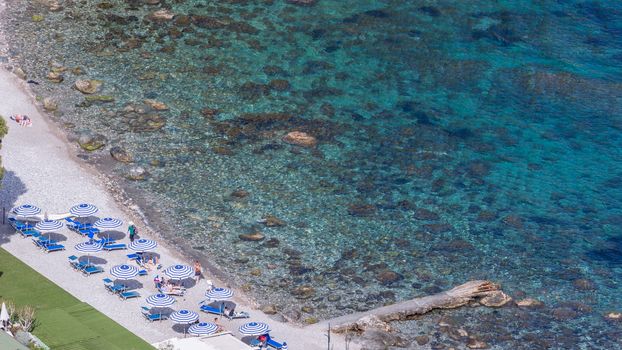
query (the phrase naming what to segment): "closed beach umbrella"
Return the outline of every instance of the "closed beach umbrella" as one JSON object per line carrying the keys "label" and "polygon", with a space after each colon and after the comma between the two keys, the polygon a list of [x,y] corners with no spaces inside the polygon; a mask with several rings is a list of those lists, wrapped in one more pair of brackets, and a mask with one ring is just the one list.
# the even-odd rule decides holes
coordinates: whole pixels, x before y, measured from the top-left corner
{"label": "closed beach umbrella", "polygon": [[38,215],[41,211],[41,209],[33,205],[29,204],[25,204],[17,207],[13,208],[13,212],[17,215],[26,217],[31,216]]}
{"label": "closed beach umbrella", "polygon": [[141,238],[130,243],[129,248],[137,252],[143,252],[152,250],[156,248],[157,246],[157,242],[149,239],[145,239]]}
{"label": "closed beach umbrella", "polygon": [[195,335],[201,336],[202,335],[209,335],[214,333],[218,330],[218,326],[215,324],[206,322],[203,322],[192,325],[188,330],[188,333]]}
{"label": "closed beach umbrella", "polygon": [[240,326],[239,331],[242,335],[255,336],[261,335],[269,333],[270,329],[269,325],[265,323],[261,322],[250,322],[244,324]]}
{"label": "closed beach umbrella", "polygon": [[178,280],[189,278],[193,276],[194,276],[194,270],[191,266],[180,264],[175,265],[171,266],[164,270],[164,272],[169,278],[174,279],[180,279]]}
{"label": "closed beach umbrella", "polygon": [[[191,311],[183,309],[170,314],[169,318],[170,320],[177,324],[181,324],[185,325],[189,324],[194,323],[198,320],[199,316],[196,312]],[[186,332],[186,328],[184,326],[184,337]]]}
{"label": "closed beach umbrella", "polygon": [[98,211],[97,207],[91,204],[85,203],[81,203],[70,208],[70,214],[71,214],[77,217],[88,217],[94,214]]}
{"label": "closed beach umbrella", "polygon": [[[122,226],[123,225],[123,221],[119,219],[109,217],[105,217],[105,218],[98,219],[92,226],[102,231],[109,230],[111,230]],[[109,238],[109,235],[107,235],[107,238]]]}
{"label": "closed beach umbrella", "polygon": [[213,288],[209,290],[205,293],[206,297],[212,300],[226,300],[232,297],[233,297],[234,292],[230,289],[226,288]]}
{"label": "closed beach umbrella", "polygon": [[130,279],[138,275],[139,271],[137,267],[132,265],[123,264],[121,265],[113,266],[109,271],[111,275],[119,279],[121,279],[125,280]]}
{"label": "closed beach umbrella", "polygon": [[90,264],[90,254],[93,253],[101,251],[103,247],[103,245],[94,241],[90,240],[92,241],[83,242],[78,244],[74,247],[76,251],[87,253],[87,263]]}
{"label": "closed beach umbrella", "polygon": [[176,302],[175,298],[169,295],[160,293],[159,294],[155,294],[150,296],[145,299],[146,303],[154,307],[167,307],[172,305]]}

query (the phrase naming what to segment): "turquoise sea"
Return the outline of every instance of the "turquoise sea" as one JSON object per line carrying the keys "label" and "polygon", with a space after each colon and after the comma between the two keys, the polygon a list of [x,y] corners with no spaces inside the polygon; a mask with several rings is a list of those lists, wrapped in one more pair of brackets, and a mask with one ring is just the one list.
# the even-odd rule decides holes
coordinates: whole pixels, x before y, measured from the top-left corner
{"label": "turquoise sea", "polygon": [[[305,7],[286,0],[237,0],[211,1],[179,0],[41,1],[9,0],[4,29],[11,39],[11,58],[25,70],[37,96],[54,98],[60,105],[53,118],[67,129],[73,140],[99,133],[106,146],[80,157],[118,178],[123,187],[137,199],[161,233],[194,248],[187,252],[207,257],[233,283],[264,304],[275,303],[290,320],[324,319],[440,291],[472,279],[492,279],[517,300],[529,297],[545,302],[542,308],[463,309],[434,315],[399,325],[406,339],[426,333],[432,347],[459,346],[464,339],[453,337],[437,325],[439,318],[456,323],[494,347],[508,349],[622,349],[621,321],[607,320],[606,313],[622,310],[622,2],[612,1],[548,0],[540,1],[417,1],[319,0]],[[89,101],[71,86],[79,79],[101,79],[100,95],[114,97],[114,101]],[[297,147],[281,141],[289,131],[304,131],[319,140],[315,148]],[[132,157],[134,163],[112,161],[110,147],[120,147]],[[139,165],[147,172],[144,180],[126,180],[127,173]],[[158,111],[144,104],[145,98],[165,103],[169,110]],[[257,243],[241,240],[240,235],[259,232],[266,237]],[[51,70],[62,76],[62,83],[47,78]]]}

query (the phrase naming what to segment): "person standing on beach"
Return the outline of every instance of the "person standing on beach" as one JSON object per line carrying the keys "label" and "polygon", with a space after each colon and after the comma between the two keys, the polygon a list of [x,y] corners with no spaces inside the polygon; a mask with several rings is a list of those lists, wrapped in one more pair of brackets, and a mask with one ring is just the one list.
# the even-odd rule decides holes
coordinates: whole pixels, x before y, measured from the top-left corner
{"label": "person standing on beach", "polygon": [[195,260],[194,265],[195,276],[195,280],[198,284],[199,279],[200,280],[202,273],[202,268],[200,262],[197,260]]}
{"label": "person standing on beach", "polygon": [[128,231],[130,242],[133,242],[137,233],[137,231],[136,227],[132,221],[129,222]]}

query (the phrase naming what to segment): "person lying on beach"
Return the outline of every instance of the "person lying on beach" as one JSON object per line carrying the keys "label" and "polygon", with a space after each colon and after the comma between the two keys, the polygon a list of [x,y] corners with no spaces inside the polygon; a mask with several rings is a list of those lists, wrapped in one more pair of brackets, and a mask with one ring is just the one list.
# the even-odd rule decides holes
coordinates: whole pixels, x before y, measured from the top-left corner
{"label": "person lying on beach", "polygon": [[214,318],[214,320],[213,322],[217,327],[216,333],[222,332],[224,331],[224,327],[220,324],[218,318]]}
{"label": "person lying on beach", "polygon": [[10,119],[13,120],[18,123],[22,126],[24,126],[28,127],[32,126],[32,121],[28,116],[24,115],[17,114],[17,115],[10,116]]}

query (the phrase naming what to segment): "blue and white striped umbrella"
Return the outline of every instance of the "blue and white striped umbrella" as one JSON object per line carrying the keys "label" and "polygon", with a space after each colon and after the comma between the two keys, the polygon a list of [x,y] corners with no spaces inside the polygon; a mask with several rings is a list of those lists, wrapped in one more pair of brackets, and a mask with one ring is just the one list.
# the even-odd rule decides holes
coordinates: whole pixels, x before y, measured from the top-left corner
{"label": "blue and white striped umbrella", "polygon": [[189,327],[188,332],[189,333],[195,335],[209,335],[214,333],[218,330],[218,326],[215,324],[206,322],[202,322],[193,325]]}
{"label": "blue and white striped umbrella", "polygon": [[111,275],[119,279],[121,279],[126,280],[134,277],[138,275],[139,271],[137,267],[132,265],[123,264],[121,265],[113,266],[109,271]]}
{"label": "blue and white striped umbrella", "polygon": [[150,296],[145,299],[146,303],[154,307],[165,307],[173,305],[176,301],[175,298],[170,295],[159,293],[161,294],[155,294]]}
{"label": "blue and white striped umbrella", "polygon": [[89,253],[93,253],[101,251],[103,247],[103,245],[94,241],[86,241],[88,242],[83,242],[76,245],[75,246],[75,250],[80,252]]}
{"label": "blue and white striped umbrella", "polygon": [[40,208],[33,205],[28,204],[24,204],[17,207],[13,208],[13,212],[17,215],[26,217],[31,216],[37,215],[41,212]]}
{"label": "blue and white striped umbrella", "polygon": [[52,220],[44,220],[39,222],[35,225],[35,229],[36,229],[41,232],[53,232],[58,230],[63,227],[63,225],[60,221]]}
{"label": "blue and white striped umbrella", "polygon": [[171,314],[169,317],[174,323],[181,324],[190,324],[195,322],[198,320],[199,316],[197,313],[189,310],[182,309]]}
{"label": "blue and white striped umbrella", "polygon": [[81,203],[70,208],[70,213],[75,216],[78,217],[87,217],[92,215],[98,211],[97,207],[91,204],[85,203]]}
{"label": "blue and white striped umbrella", "polygon": [[261,335],[269,333],[270,329],[269,325],[265,323],[261,322],[251,322],[243,324],[239,329],[239,332],[244,335],[254,336],[259,335]]}
{"label": "blue and white striped umbrella", "polygon": [[132,250],[139,252],[143,252],[152,250],[156,248],[157,246],[157,242],[149,239],[143,239],[141,238],[130,243],[129,248]]}
{"label": "blue and white striped umbrella", "polygon": [[171,266],[164,270],[164,272],[169,278],[174,279],[182,279],[189,278],[193,276],[194,276],[194,270],[191,266],[180,264],[175,265]]}
{"label": "blue and white striped umbrella", "polygon": [[213,288],[209,290],[205,293],[206,297],[212,300],[226,300],[232,297],[234,293],[231,289],[225,288]]}
{"label": "blue and white striped umbrella", "polygon": [[92,225],[95,227],[101,230],[118,228],[119,227],[123,225],[123,221],[119,219],[107,217],[99,219]]}

